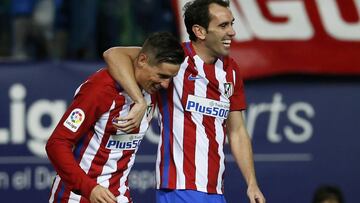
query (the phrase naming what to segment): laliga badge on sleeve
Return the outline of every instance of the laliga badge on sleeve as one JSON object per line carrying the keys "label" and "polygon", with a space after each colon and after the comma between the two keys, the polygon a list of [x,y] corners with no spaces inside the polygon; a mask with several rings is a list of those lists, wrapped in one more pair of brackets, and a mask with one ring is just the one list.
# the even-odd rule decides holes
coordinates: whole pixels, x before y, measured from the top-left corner
{"label": "laliga badge on sleeve", "polygon": [[78,108],[72,110],[68,117],[63,124],[64,126],[73,132],[76,132],[78,130],[85,118],[85,114],[82,109]]}

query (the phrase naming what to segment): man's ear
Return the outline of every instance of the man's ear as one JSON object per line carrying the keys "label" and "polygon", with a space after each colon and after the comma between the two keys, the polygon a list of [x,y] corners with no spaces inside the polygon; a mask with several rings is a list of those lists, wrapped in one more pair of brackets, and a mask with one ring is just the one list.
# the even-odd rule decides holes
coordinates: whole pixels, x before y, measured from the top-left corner
{"label": "man's ear", "polygon": [[148,56],[144,53],[140,53],[138,57],[138,63],[141,68],[145,66],[144,65],[148,63]]}
{"label": "man's ear", "polygon": [[206,30],[205,28],[199,25],[196,24],[192,26],[192,31],[194,32],[195,36],[201,40],[204,40],[206,36],[207,31]]}

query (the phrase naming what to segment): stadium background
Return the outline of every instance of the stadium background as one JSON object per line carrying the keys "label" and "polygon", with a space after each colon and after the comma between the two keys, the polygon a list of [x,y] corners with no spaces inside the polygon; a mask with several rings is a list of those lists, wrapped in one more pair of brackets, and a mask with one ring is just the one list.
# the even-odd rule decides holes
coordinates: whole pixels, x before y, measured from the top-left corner
{"label": "stadium background", "polygon": [[[269,203],[310,203],[315,188],[323,184],[337,185],[341,188],[348,203],[357,202],[358,184],[360,180],[359,136],[360,130],[360,57],[360,0],[231,0],[231,6],[236,19],[235,28],[238,35],[232,45],[232,54],[243,70],[245,81],[248,106],[246,113],[247,126],[252,138],[256,170],[259,183]],[[185,1],[169,0],[109,1],[13,0],[5,0],[0,3],[0,190],[1,202],[46,202],[54,172],[44,153],[44,146],[49,135],[69,103],[76,88],[89,75],[104,65],[100,54],[107,48],[118,45],[140,45],[148,33],[159,30],[168,30],[186,40],[181,18],[181,8]],[[130,177],[130,184],[135,202],[154,202],[154,165],[158,129],[154,121],[152,127],[142,143],[136,163]],[[227,168],[225,180],[225,192],[228,202],[247,202],[244,182],[227,146]],[[34,24],[25,38],[20,35],[28,31],[21,30],[29,22]]]}

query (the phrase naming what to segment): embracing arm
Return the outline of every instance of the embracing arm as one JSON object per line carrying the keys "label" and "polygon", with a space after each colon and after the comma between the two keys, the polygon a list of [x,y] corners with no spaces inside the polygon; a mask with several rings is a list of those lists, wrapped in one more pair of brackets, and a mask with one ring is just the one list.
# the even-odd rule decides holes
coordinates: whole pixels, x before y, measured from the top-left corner
{"label": "embracing arm", "polygon": [[233,156],[243,175],[245,179],[248,186],[247,193],[251,203],[265,203],[265,199],[257,184],[254,167],[253,156],[252,148],[250,139],[245,126],[241,111],[231,111],[227,120],[227,128],[229,141],[231,149]]}
{"label": "embracing arm", "polygon": [[134,73],[133,62],[138,55],[142,47],[112,47],[104,52],[103,55],[104,59],[108,66],[108,69],[111,75],[122,87],[132,99],[135,103],[131,110],[127,116],[118,118],[117,121],[125,121],[127,122],[114,123],[114,125],[123,131],[127,132],[131,132],[135,128],[139,126],[144,115],[147,107],[145,100],[137,83],[135,79]]}
{"label": "embracing arm", "polygon": [[134,101],[140,103],[145,101],[142,94],[140,89],[136,82],[134,74],[133,62],[138,55],[142,47],[113,47],[103,52],[103,56],[108,67],[109,71],[111,75],[122,87],[129,95]]}

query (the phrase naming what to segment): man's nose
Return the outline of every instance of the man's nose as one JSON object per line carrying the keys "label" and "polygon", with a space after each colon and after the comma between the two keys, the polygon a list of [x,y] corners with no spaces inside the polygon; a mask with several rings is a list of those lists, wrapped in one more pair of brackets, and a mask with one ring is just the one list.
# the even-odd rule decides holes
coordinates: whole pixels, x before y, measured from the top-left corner
{"label": "man's nose", "polygon": [[229,30],[228,31],[228,35],[232,36],[232,37],[236,35],[236,33],[233,26],[230,26]]}
{"label": "man's nose", "polygon": [[160,82],[162,83],[160,83],[162,88],[167,89],[169,87],[170,79],[165,79]]}

